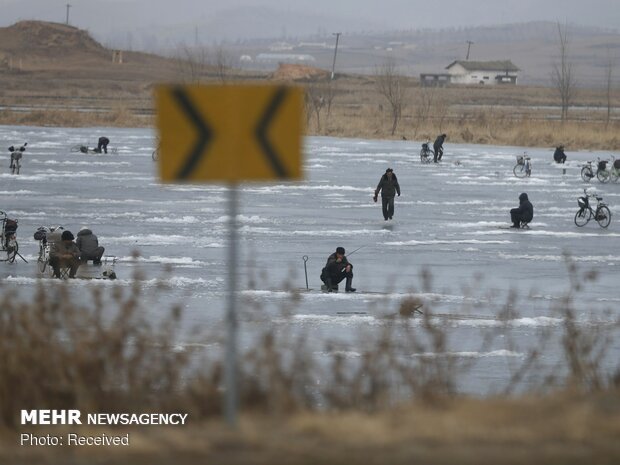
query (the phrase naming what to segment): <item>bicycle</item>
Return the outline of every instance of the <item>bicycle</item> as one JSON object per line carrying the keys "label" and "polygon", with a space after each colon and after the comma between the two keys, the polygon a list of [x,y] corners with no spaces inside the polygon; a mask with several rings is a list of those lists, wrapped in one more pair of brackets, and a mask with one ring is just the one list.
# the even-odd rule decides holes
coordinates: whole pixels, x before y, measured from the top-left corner
{"label": "bicycle", "polygon": [[517,163],[513,169],[514,175],[518,178],[530,177],[532,168],[531,159],[525,152],[523,155],[516,155]]}
{"label": "bicycle", "polygon": [[[620,165],[617,164],[614,156],[612,155],[610,160],[608,161],[607,160],[599,161],[597,173],[596,175],[598,180],[602,183],[605,183],[609,181],[617,182],[620,172]],[[608,162],[612,166],[608,170],[607,166]]]}
{"label": "bicycle", "polygon": [[12,174],[19,174],[21,166],[21,160],[23,152],[26,150],[27,142],[20,147],[16,148],[14,146],[10,146],[8,149],[11,154],[11,161],[10,166]]}
{"label": "bicycle", "polygon": [[[600,227],[605,228],[609,226],[611,219],[611,212],[601,197],[595,194],[589,194],[585,188],[583,197],[579,197],[577,201],[580,208],[575,215],[574,220],[576,226],[581,227],[585,226],[593,217]],[[597,201],[597,205],[594,211],[589,200],[590,197],[595,197]]]}
{"label": "bicycle", "polygon": [[429,143],[422,143],[422,148],[420,152],[420,159],[421,163],[426,164],[430,163],[433,161],[434,155],[434,151],[429,147]]}
{"label": "bicycle", "polygon": [[[595,173],[592,167],[593,161],[587,161],[585,165],[582,168],[581,173],[581,177],[584,182],[589,182],[592,178],[596,177],[600,182],[605,183],[610,180],[610,174],[607,169],[607,165],[608,161],[597,158],[597,168]],[[612,160],[612,165],[615,164]],[[613,155],[612,158],[613,161]],[[616,178],[617,181],[617,175]]]}
{"label": "bicycle", "polygon": [[18,255],[24,262],[28,263],[26,259],[18,252],[19,246],[16,237],[16,231],[18,227],[18,221],[9,218],[5,212],[1,211],[0,212],[1,231],[0,246],[0,252],[6,252],[6,258],[0,258],[0,261],[12,263],[14,262]]}

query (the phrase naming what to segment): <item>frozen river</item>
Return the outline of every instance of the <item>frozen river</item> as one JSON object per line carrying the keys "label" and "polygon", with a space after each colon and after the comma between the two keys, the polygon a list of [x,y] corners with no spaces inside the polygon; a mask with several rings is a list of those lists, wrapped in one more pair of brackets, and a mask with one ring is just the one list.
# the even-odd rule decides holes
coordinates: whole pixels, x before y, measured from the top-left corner
{"label": "frozen river", "polygon": [[[379,332],[397,312],[403,299],[414,294],[443,319],[449,336],[447,352],[456,357],[479,359],[471,375],[462,379],[461,390],[485,393],[501,387],[510,372],[508,366],[523,359],[545,331],[558,335],[564,322],[556,306],[571,289],[565,254],[569,254],[580,275],[593,269],[599,276],[574,296],[580,326],[608,326],[619,316],[620,184],[593,183],[614,214],[609,229],[601,229],[594,221],[580,229],[572,222],[584,184],[579,175],[580,163],[606,153],[569,153],[566,170],[551,163],[551,149],[527,149],[533,160],[533,173],[530,179],[518,179],[511,174],[516,158],[525,148],[447,144],[442,164],[420,165],[418,141],[374,141],[317,137],[306,139],[305,182],[242,184],[239,189],[241,329],[244,348],[252,346],[252,333],[269,324],[279,331],[306,331],[319,356],[334,347],[353,359],[369,348],[364,335]],[[76,280],[67,283],[79,299],[91,287],[130,286],[137,270],[150,315],[155,319],[176,303],[183,307],[186,329],[222,323],[227,289],[227,189],[220,185],[161,185],[151,156],[155,135],[148,129],[0,128],[3,147],[28,141],[20,176],[9,175],[7,150],[0,180],[0,209],[19,220],[18,238],[21,252],[30,263],[0,263],[2,285],[28,297],[39,282],[48,287],[62,284],[38,273],[36,265],[38,246],[32,235],[39,226],[61,225],[76,234],[82,225],[93,229],[108,255],[117,256],[117,282]],[[356,294],[304,292],[295,300],[287,290],[306,288],[302,256],[307,256],[309,288],[318,289],[321,267],[338,245],[353,252]],[[372,201],[373,190],[387,167],[395,169],[403,194],[396,201],[395,219],[384,223],[380,204]],[[517,206],[520,192],[527,192],[536,212],[530,230],[509,230],[509,209]],[[76,144],[94,145],[100,135],[108,136],[119,155],[98,156],[70,153],[69,147]],[[485,334],[501,326],[496,315],[511,301],[508,331],[482,347]],[[615,339],[605,365],[611,370],[620,358],[620,343]],[[545,364],[553,367],[564,357],[557,347],[545,355]]]}

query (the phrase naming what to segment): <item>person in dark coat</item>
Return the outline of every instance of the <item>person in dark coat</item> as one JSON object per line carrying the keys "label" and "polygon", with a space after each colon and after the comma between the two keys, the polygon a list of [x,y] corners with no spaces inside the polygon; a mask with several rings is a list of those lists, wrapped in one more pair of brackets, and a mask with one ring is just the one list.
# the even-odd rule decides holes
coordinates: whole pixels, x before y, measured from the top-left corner
{"label": "person in dark coat", "polygon": [[99,246],[97,236],[89,229],[83,226],[77,235],[76,244],[80,252],[80,258],[82,262],[86,262],[92,260],[94,265],[98,265],[101,264],[101,258],[105,250],[104,247]]}
{"label": "person in dark coat", "polygon": [[511,220],[513,224],[511,228],[520,228],[522,223],[528,223],[532,221],[533,217],[533,206],[529,200],[527,193],[522,193],[519,197],[520,204],[518,208],[514,208],[510,210]]}
{"label": "person in dark coat", "polygon": [[558,163],[565,163],[566,159],[567,158],[565,153],[564,152],[564,147],[565,146],[561,145],[557,147],[556,148],[553,157],[555,162]]}
{"label": "person in dark coat", "polygon": [[388,168],[385,173],[381,177],[374,194],[373,200],[377,203],[379,191],[381,192],[382,204],[382,209],[384,220],[391,220],[394,214],[394,199],[396,194],[401,195],[400,187],[396,176],[391,168]]}
{"label": "person in dark coat", "polygon": [[53,270],[53,276],[60,279],[60,268],[65,267],[70,268],[69,277],[74,279],[77,270],[80,265],[80,259],[79,261],[80,252],[75,243],[73,242],[74,238],[73,234],[69,231],[64,231],[61,236],[61,241],[52,246],[50,250],[50,264]]}
{"label": "person in dark coat", "polygon": [[103,149],[104,154],[107,154],[107,147],[110,141],[107,137],[100,137],[98,140],[98,145],[96,149],[95,150],[96,153],[101,153]]}
{"label": "person in dark coat", "polygon": [[345,292],[354,292],[357,290],[352,287],[352,283],[353,275],[352,270],[353,266],[348,261],[345,255],[345,249],[342,247],[337,247],[336,252],[330,255],[325,266],[322,270],[320,278],[325,285],[321,287],[328,292],[337,291],[338,289],[338,285],[342,280],[346,279]]}
{"label": "person in dark coat", "polygon": [[446,134],[440,134],[436,139],[433,145],[434,151],[434,162],[436,163],[441,160],[443,153],[443,144],[447,136]]}

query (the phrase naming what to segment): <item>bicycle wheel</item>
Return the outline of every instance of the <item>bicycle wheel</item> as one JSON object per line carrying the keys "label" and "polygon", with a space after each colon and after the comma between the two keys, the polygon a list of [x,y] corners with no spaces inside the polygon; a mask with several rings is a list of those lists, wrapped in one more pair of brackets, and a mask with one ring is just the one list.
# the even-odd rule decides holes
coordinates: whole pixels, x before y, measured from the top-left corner
{"label": "bicycle wheel", "polygon": [[618,181],[620,177],[620,172],[616,169],[612,169],[610,172],[610,180],[615,183],[618,182]]}
{"label": "bicycle wheel", "polygon": [[157,161],[159,157],[159,153],[158,149],[157,149],[152,152],[152,159],[153,161]]}
{"label": "bicycle wheel", "polygon": [[524,178],[527,174],[527,172],[524,164],[517,164],[513,169],[513,171],[514,175],[518,178]]}
{"label": "bicycle wheel", "polygon": [[586,166],[584,166],[581,171],[581,177],[584,182],[589,182],[594,176],[594,175],[590,167]]}
{"label": "bicycle wheel", "polygon": [[591,215],[590,211],[587,209],[581,209],[575,214],[574,221],[575,225],[579,227],[583,227],[584,226],[589,222]]}
{"label": "bicycle wheel", "polygon": [[82,145],[75,145],[70,148],[70,152],[80,152],[81,150]]}
{"label": "bicycle wheel", "polygon": [[41,273],[44,273],[48,262],[47,254],[46,254],[45,250],[40,249],[39,256],[37,260],[37,264],[38,268]]}
{"label": "bicycle wheel", "polygon": [[602,183],[606,183],[609,181],[610,177],[609,172],[606,170],[598,170],[596,176],[598,180]]}
{"label": "bicycle wheel", "polygon": [[603,205],[598,208],[595,215],[595,219],[598,223],[600,227],[605,228],[609,226],[611,219],[611,213],[607,206]]}

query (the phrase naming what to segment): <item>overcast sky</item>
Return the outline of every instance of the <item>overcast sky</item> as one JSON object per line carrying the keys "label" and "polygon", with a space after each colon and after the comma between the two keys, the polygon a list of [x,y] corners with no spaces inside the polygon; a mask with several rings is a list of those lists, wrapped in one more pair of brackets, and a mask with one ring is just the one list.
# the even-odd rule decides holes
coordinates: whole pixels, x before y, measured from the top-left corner
{"label": "overcast sky", "polygon": [[66,4],[70,2],[70,24],[87,29],[99,36],[149,29],[156,33],[155,27],[185,28],[191,30],[199,27],[214,40],[290,35],[297,36],[318,32],[405,29],[434,28],[485,25],[545,20],[557,21],[581,25],[620,29],[620,0],[217,0],[0,0],[0,26],[7,26],[21,19],[31,19],[65,22]]}

